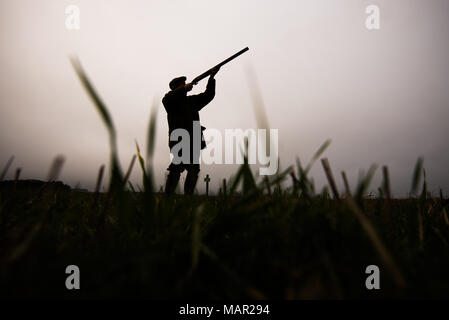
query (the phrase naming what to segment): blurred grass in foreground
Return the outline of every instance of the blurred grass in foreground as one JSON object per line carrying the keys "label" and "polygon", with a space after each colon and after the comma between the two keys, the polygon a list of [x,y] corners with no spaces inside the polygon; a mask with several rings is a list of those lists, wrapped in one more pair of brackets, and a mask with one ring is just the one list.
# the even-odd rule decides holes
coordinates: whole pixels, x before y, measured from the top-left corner
{"label": "blurred grass in foreground", "polygon": [[[148,130],[145,159],[136,141],[136,155],[142,171],[142,193],[125,187],[136,158],[132,158],[127,174],[123,177],[116,151],[116,134],[110,115],[77,60],[72,58],[72,63],[82,84],[94,103],[109,132],[111,150],[110,165],[111,182],[107,193],[99,193],[104,167],[100,168],[95,193],[76,192],[55,181],[62,167],[64,158],[57,157],[50,170],[48,181],[35,187],[15,181],[0,183],[0,296],[5,297],[40,297],[90,298],[135,297],[164,298],[197,297],[214,299],[237,298],[266,299],[354,298],[389,297],[449,297],[449,220],[447,215],[448,199],[429,197],[425,179],[418,195],[423,173],[423,161],[419,158],[413,175],[410,199],[392,199],[389,188],[388,168],[384,167],[384,179],[377,198],[364,196],[376,169],[375,165],[361,178],[353,196],[346,182],[346,193],[341,195],[332,187],[335,183],[329,160],[323,158],[322,163],[334,197],[329,196],[328,187],[317,193],[313,181],[308,175],[315,162],[322,156],[330,141],[323,144],[304,168],[298,157],[295,170],[292,165],[270,179],[257,180],[252,173],[246,160],[229,184],[229,192],[224,185],[220,196],[165,196],[154,192],[152,160],[157,110],[153,105]],[[65,290],[65,267],[71,264],[79,265],[81,272],[81,291]],[[365,268],[372,264],[379,265],[381,272],[381,290],[368,291],[365,287]],[[291,178],[292,187],[282,189],[281,182]],[[13,160],[12,156],[2,172],[2,180]]]}

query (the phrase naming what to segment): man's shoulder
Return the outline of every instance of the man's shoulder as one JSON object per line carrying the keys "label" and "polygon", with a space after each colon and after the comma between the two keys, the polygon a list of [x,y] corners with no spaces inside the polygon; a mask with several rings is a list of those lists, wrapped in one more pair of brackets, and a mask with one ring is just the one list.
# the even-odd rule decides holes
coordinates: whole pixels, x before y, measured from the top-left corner
{"label": "man's shoulder", "polygon": [[168,98],[172,95],[172,91],[170,91],[166,93],[162,99],[162,100],[166,100]]}
{"label": "man's shoulder", "polygon": [[173,100],[173,91],[170,91],[166,93],[162,99],[162,102],[164,105],[171,104]]}

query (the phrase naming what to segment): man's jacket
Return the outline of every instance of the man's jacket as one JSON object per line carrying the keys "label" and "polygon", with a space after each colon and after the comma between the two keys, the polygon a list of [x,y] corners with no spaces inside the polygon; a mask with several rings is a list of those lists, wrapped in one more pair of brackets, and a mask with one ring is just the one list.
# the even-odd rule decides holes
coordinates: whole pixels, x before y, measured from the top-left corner
{"label": "man's jacket", "polygon": [[[190,135],[191,148],[192,148],[193,138],[193,121],[200,121],[199,111],[209,103],[215,97],[215,86],[216,82],[214,78],[209,78],[205,92],[200,94],[187,96],[187,91],[184,87],[178,88],[167,93],[162,100],[164,106],[167,113],[167,116],[169,128],[169,145],[170,149],[182,139],[180,137],[178,141],[170,141],[170,136],[173,130],[180,128],[187,130]],[[203,131],[205,128],[201,126],[201,149],[205,149],[206,145],[204,141]]]}

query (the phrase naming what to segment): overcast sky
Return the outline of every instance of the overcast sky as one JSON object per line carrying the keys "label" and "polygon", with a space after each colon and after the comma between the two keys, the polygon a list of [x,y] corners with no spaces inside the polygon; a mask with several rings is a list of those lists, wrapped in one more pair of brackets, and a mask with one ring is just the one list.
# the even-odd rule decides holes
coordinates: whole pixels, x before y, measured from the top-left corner
{"label": "overcast sky", "polygon": [[[72,186],[94,187],[99,165],[108,163],[109,151],[107,132],[91,101],[83,90],[69,62],[69,55],[76,54],[110,111],[118,133],[118,147],[123,171],[127,168],[135,149],[135,139],[144,146],[152,100],[158,99],[157,143],[154,161],[158,186],[164,183],[169,157],[166,115],[160,100],[168,90],[168,82],[174,77],[184,75],[191,79],[246,46],[250,48],[248,52],[220,70],[217,76],[216,98],[201,112],[201,123],[208,128],[257,128],[247,72],[250,66],[256,74],[271,128],[278,128],[281,169],[293,163],[298,155],[304,164],[327,138],[333,141],[324,155],[329,160],[339,185],[343,187],[339,172],[345,170],[354,189],[360,169],[366,171],[373,162],[379,166],[373,185],[374,190],[381,184],[381,165],[389,165],[394,196],[404,196],[410,188],[414,166],[418,157],[423,155],[429,188],[436,192],[441,188],[449,193],[449,142],[447,138],[449,113],[449,0],[337,0],[227,1],[71,0],[0,0],[0,168],[12,154],[16,158],[6,178],[13,178],[16,167],[22,167],[22,178],[44,179],[54,155],[63,154],[67,159],[60,179]],[[202,165],[198,190],[204,190],[203,176],[208,173],[212,179],[212,188],[216,191],[218,183],[236,170],[236,165]],[[80,7],[80,30],[67,30],[65,8],[72,3]],[[367,30],[365,9],[370,3],[380,7],[380,30]],[[318,161],[311,173],[320,189],[326,181],[321,165]],[[136,164],[130,180],[141,185],[141,171]],[[194,88],[194,93],[204,91],[206,80]]]}

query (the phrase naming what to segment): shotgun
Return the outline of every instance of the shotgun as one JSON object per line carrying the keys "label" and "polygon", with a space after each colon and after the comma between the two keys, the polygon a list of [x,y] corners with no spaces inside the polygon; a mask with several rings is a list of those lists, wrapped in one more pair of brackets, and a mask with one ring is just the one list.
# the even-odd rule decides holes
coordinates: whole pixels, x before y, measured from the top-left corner
{"label": "shotgun", "polygon": [[191,84],[196,84],[201,80],[207,77],[211,74],[212,69],[217,68],[219,68],[225,64],[231,61],[245,52],[249,50],[248,46],[240,51],[223,61],[212,68],[203,73],[192,80]]}

